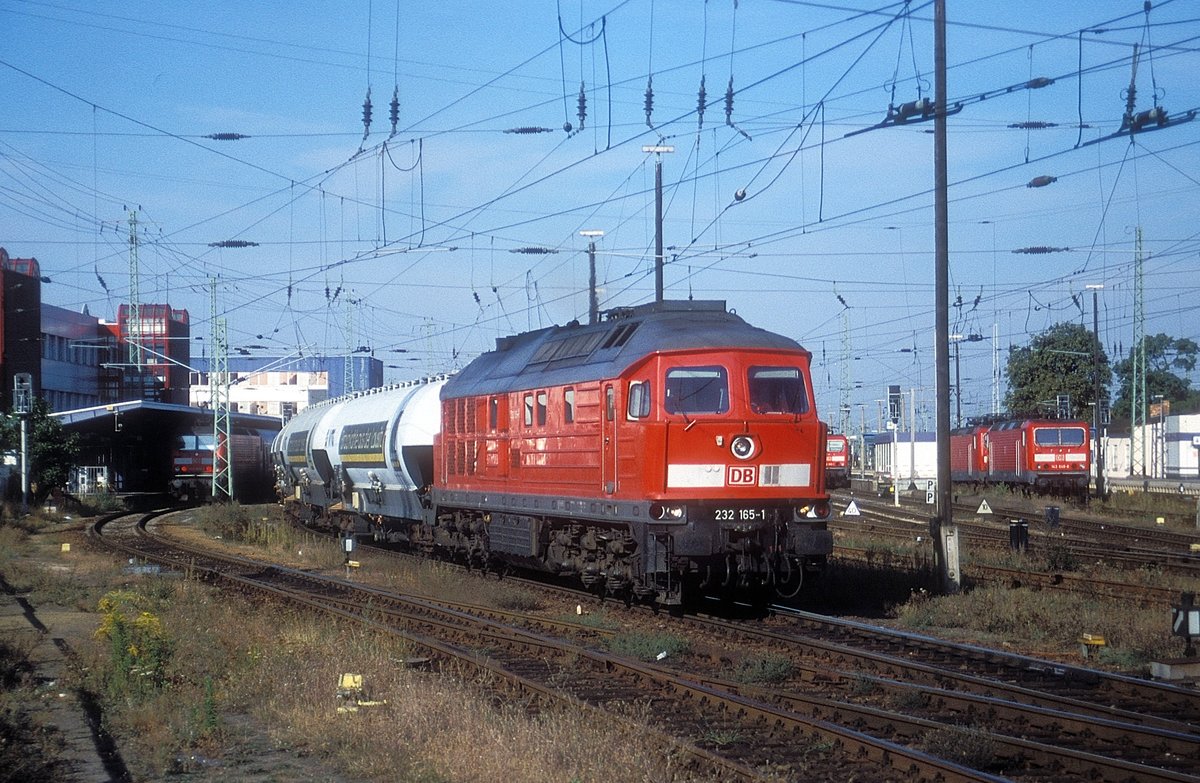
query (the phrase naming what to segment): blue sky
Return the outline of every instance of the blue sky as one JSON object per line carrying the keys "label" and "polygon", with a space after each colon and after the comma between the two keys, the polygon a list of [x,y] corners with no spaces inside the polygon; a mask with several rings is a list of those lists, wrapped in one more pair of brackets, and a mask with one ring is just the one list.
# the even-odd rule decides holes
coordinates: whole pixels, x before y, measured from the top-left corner
{"label": "blue sky", "polygon": [[[198,351],[209,337],[211,281],[233,345],[251,353],[333,353],[369,347],[397,380],[456,369],[507,333],[587,317],[587,229],[604,230],[597,253],[602,308],[648,302],[654,295],[654,159],[642,145],[674,145],[663,161],[667,298],[721,298],[751,323],[796,338],[814,353],[820,410],[834,412],[845,394],[858,420],[872,420],[887,383],[913,387],[931,422],[933,378],[932,122],[877,128],[891,104],[932,97],[932,5],[699,0],[484,2],[4,2],[0,7],[6,42],[0,66],[0,243],[14,256],[40,259],[47,302],[111,319],[130,291],[129,211],[136,209],[140,300],[189,309]],[[1163,107],[1176,122],[1200,106],[1200,8],[1186,1],[1156,2],[1147,16],[1140,0],[1052,4],[948,1],[948,41],[949,142],[951,274],[953,332],[986,338],[960,345],[964,416],[991,410],[993,356],[1062,320],[1091,324],[1091,284],[1101,284],[1101,331],[1109,354],[1127,351],[1133,337],[1133,263],[1141,227],[1147,330],[1200,340],[1196,316],[1200,120],[1118,138],[1137,43],[1135,112]],[[369,87],[374,110],[365,140],[361,108]],[[400,100],[395,134],[388,116],[394,89]],[[707,98],[702,125],[696,107],[702,78]],[[1055,80],[1039,90],[1024,87],[1039,76]],[[1045,187],[1027,187],[1036,176],[1057,178]],[[587,114],[578,118],[581,82]]]}

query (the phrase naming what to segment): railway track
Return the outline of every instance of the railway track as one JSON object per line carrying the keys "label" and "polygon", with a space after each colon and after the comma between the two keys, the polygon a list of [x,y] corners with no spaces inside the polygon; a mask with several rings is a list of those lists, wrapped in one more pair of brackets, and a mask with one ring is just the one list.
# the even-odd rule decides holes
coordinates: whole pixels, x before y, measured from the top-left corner
{"label": "railway track", "polygon": [[[238,567],[252,571],[257,588],[299,593],[309,605],[414,638],[436,658],[483,667],[520,698],[566,702],[578,708],[599,710],[602,716],[628,714],[631,705],[643,706],[670,747],[684,747],[697,766],[727,778],[754,779],[781,769],[802,770],[807,778],[845,778],[851,768],[864,779],[979,780],[1101,780],[1200,781],[1200,693],[856,624],[777,608],[770,620],[750,624],[693,616],[672,620],[708,651],[651,666],[603,652],[604,640],[618,632],[532,612],[517,612],[395,595],[361,585],[251,562]],[[731,679],[722,651],[736,650],[784,657],[793,664],[785,681],[753,685]],[[174,557],[195,570],[204,555],[190,550]],[[623,626],[646,616],[614,605]],[[957,762],[941,759],[971,748],[987,758],[964,756]]]}
{"label": "railway track", "polygon": [[[251,590],[358,621],[383,632],[401,635],[445,665],[489,675],[512,697],[593,712],[598,720],[629,723],[631,712],[652,715],[653,725],[638,724],[637,729],[656,737],[668,752],[685,755],[697,771],[719,780],[775,780],[780,770],[792,770],[812,779],[842,779],[850,769],[862,781],[904,779],[936,781],[995,781],[999,778],[847,727],[805,717],[784,708],[711,687],[683,675],[573,642],[568,625],[557,623],[559,637],[527,630],[439,602],[393,594],[334,577],[322,576],[206,550],[147,533],[144,518],[137,523],[108,523],[94,532],[106,544],[128,554],[170,566],[244,590]],[[744,738],[740,741],[716,742],[713,737]]]}
{"label": "railway track", "polygon": [[[1027,528],[1029,549],[1048,551],[1052,548],[1062,549],[1080,563],[1103,563],[1122,570],[1151,569],[1161,573],[1200,580],[1200,554],[1190,551],[1191,544],[1200,541],[1200,536],[1085,520],[1070,520],[1061,529],[1047,529],[1034,524]],[[1169,604],[1179,598],[1179,590],[1128,582],[1095,579],[1063,570],[1041,572],[988,564],[976,559],[970,565],[970,577],[982,583],[1064,589],[1082,593],[1107,595],[1159,606]],[[843,518],[833,525],[834,529],[858,533],[873,538],[931,549],[927,513],[922,509],[898,508],[856,500],[863,515],[857,518]],[[988,522],[959,518],[955,521],[963,546],[997,553],[1012,550],[1008,523]],[[839,547],[838,556],[864,561],[876,555],[860,547]]]}

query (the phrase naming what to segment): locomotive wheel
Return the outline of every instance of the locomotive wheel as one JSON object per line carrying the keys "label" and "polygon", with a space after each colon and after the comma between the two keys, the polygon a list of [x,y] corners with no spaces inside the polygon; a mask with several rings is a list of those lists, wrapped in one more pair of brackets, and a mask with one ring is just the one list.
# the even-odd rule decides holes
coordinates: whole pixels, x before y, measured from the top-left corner
{"label": "locomotive wheel", "polygon": [[803,565],[790,557],[785,557],[781,563],[781,567],[778,572],[779,580],[775,591],[779,597],[785,599],[790,599],[799,594],[805,583]]}

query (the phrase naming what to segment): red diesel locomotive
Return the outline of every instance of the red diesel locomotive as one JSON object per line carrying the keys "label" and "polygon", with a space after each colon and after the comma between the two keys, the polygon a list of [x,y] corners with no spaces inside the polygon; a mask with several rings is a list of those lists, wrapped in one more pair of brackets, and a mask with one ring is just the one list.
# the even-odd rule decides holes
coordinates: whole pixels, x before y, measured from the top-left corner
{"label": "red diesel locomotive", "polygon": [[1082,421],[1023,419],[977,425],[957,430],[951,434],[951,477],[953,481],[975,485],[1002,484],[1030,491],[1063,494],[1086,494],[1090,481],[1091,447],[1089,425]]}
{"label": "red diesel locomotive", "polygon": [[427,502],[430,517],[417,537],[456,546],[459,555],[480,561],[496,559],[548,572],[575,575],[593,589],[675,605],[692,591],[747,597],[795,594],[807,573],[821,571],[832,548],[825,478],[826,426],[817,418],[810,379],[810,354],[793,340],[750,326],[721,302],[669,301],[612,311],[601,323],[547,328],[498,340],[494,351],[482,355],[446,382],[441,392],[442,425],[434,440],[434,475]]}

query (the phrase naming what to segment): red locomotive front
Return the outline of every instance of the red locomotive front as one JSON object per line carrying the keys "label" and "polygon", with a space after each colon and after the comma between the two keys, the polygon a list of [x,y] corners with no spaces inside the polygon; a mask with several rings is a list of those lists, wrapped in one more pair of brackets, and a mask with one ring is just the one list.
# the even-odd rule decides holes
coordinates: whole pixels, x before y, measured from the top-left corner
{"label": "red locomotive front", "polygon": [[588,585],[674,603],[681,600],[685,584],[706,592],[742,593],[791,592],[798,588],[806,570],[819,570],[832,549],[824,480],[825,426],[816,418],[809,375],[809,354],[793,341],[749,326],[718,303],[670,302],[633,308],[599,325],[560,327],[510,338],[448,382],[443,392],[443,431],[434,446],[438,472],[433,495],[440,525],[474,531],[489,553],[552,571],[578,574]]}
{"label": "red locomotive front", "polygon": [[830,434],[827,439],[825,464],[827,488],[843,487],[849,485],[851,449],[848,436],[840,434]]}
{"label": "red locomotive front", "polygon": [[1090,434],[1088,425],[1081,421],[1054,421],[1032,420],[1024,423],[1023,427],[1025,443],[1029,446],[1024,450],[1024,469],[1034,478],[1032,483],[1040,489],[1068,490],[1086,490],[1090,479]]}

